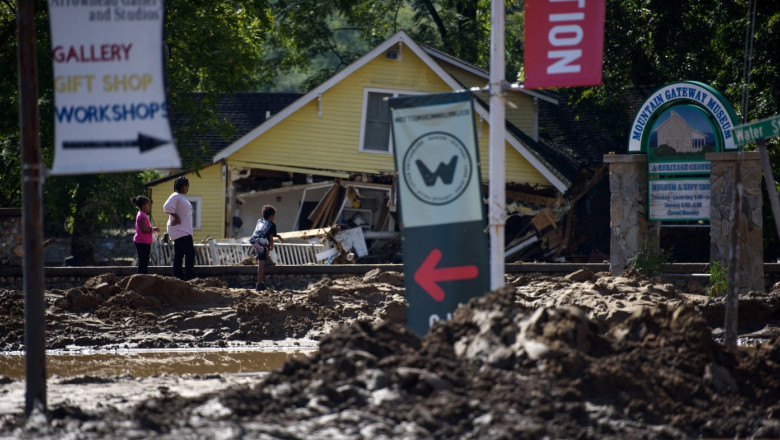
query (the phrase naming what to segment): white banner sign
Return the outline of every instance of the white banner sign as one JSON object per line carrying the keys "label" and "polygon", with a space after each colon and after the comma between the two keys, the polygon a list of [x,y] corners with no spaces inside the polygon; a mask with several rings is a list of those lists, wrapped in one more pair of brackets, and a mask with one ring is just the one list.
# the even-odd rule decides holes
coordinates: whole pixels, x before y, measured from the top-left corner
{"label": "white banner sign", "polygon": [[482,220],[484,215],[480,209],[483,205],[482,200],[471,94],[450,94],[428,95],[397,98],[391,101],[397,105],[404,102],[407,106],[392,108],[392,121],[395,161],[399,176],[398,190],[401,202],[401,215],[405,227],[428,226]]}
{"label": "white banner sign", "polygon": [[54,78],[55,120],[55,153],[52,174],[100,173],[149,169],[181,168],[181,163],[169,123],[163,71],[163,36],[164,0],[130,1],[105,0],[101,1],[49,0]]}

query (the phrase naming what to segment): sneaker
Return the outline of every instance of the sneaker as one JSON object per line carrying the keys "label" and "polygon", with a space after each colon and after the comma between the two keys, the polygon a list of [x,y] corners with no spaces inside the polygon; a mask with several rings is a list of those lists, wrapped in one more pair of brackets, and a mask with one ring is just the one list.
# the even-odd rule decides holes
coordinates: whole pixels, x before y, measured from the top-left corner
{"label": "sneaker", "polygon": [[266,286],[264,282],[260,282],[262,283],[257,283],[256,286],[255,290],[257,291],[261,291],[266,290]]}

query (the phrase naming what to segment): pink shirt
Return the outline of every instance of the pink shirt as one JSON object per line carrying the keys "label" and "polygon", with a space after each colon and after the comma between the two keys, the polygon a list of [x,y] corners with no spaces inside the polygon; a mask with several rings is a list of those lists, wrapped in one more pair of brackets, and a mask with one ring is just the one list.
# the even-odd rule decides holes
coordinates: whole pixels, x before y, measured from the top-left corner
{"label": "pink shirt", "polygon": [[153,244],[153,232],[150,230],[150,232],[142,232],[142,225],[151,230],[151,225],[149,220],[146,214],[141,210],[139,210],[136,217],[135,228],[136,232],[132,240],[137,243],[148,244]]}

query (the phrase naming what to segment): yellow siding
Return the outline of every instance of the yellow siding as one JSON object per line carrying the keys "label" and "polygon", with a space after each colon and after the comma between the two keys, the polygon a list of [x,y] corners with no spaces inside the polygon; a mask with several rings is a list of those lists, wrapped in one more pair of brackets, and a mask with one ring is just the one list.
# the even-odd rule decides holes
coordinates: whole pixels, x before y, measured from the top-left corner
{"label": "yellow siding", "polygon": [[[510,145],[506,142],[505,154],[506,162],[506,166],[505,170],[507,183],[527,183],[532,185],[547,186],[551,186],[548,180],[537,170]],[[486,121],[482,121],[481,118],[477,118],[477,127],[481,178],[483,182],[487,182],[489,175],[489,125]]]}
{"label": "yellow siding", "polygon": [[[264,166],[289,166],[319,170],[335,170],[356,173],[383,174],[395,173],[393,154],[364,152],[359,151],[361,121],[365,88],[370,88],[427,93],[439,93],[451,91],[450,87],[411,50],[403,50],[401,60],[388,60],[380,55],[323,93],[321,100],[314,99],[230,156],[227,163],[260,168]],[[526,182],[549,186],[549,182],[512,148],[508,146],[506,164],[507,182]],[[489,171],[488,160],[488,129],[486,124],[480,142],[480,154],[483,181],[487,181]],[[533,128],[532,113],[528,123]]]}
{"label": "yellow siding", "polygon": [[533,98],[526,94],[518,92],[513,92],[509,91],[506,95],[508,100],[514,104],[517,108],[507,105],[505,108],[505,118],[530,137],[533,138],[534,130],[534,109]]}
{"label": "yellow siding", "polygon": [[[201,228],[193,230],[193,238],[196,243],[209,238],[224,239],[224,228],[226,203],[225,198],[225,183],[222,179],[221,164],[216,164],[200,170],[200,178],[193,172],[185,174],[190,183],[190,188],[187,196],[201,197]],[[149,187],[153,201],[152,210],[152,217],[156,225],[160,227],[161,231],[165,233],[168,217],[163,210],[163,205],[173,191],[173,181],[169,180]]]}

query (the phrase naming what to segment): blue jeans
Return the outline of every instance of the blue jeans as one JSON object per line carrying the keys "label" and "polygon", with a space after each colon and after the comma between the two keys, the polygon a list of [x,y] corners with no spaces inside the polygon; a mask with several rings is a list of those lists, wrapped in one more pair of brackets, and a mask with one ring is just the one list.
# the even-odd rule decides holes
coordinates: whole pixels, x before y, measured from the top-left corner
{"label": "blue jeans", "polygon": [[[193,236],[187,235],[174,240],[173,274],[176,277],[185,280],[189,280],[195,277],[194,274],[195,248],[194,250]],[[184,262],[184,270],[182,273],[182,259]]]}

